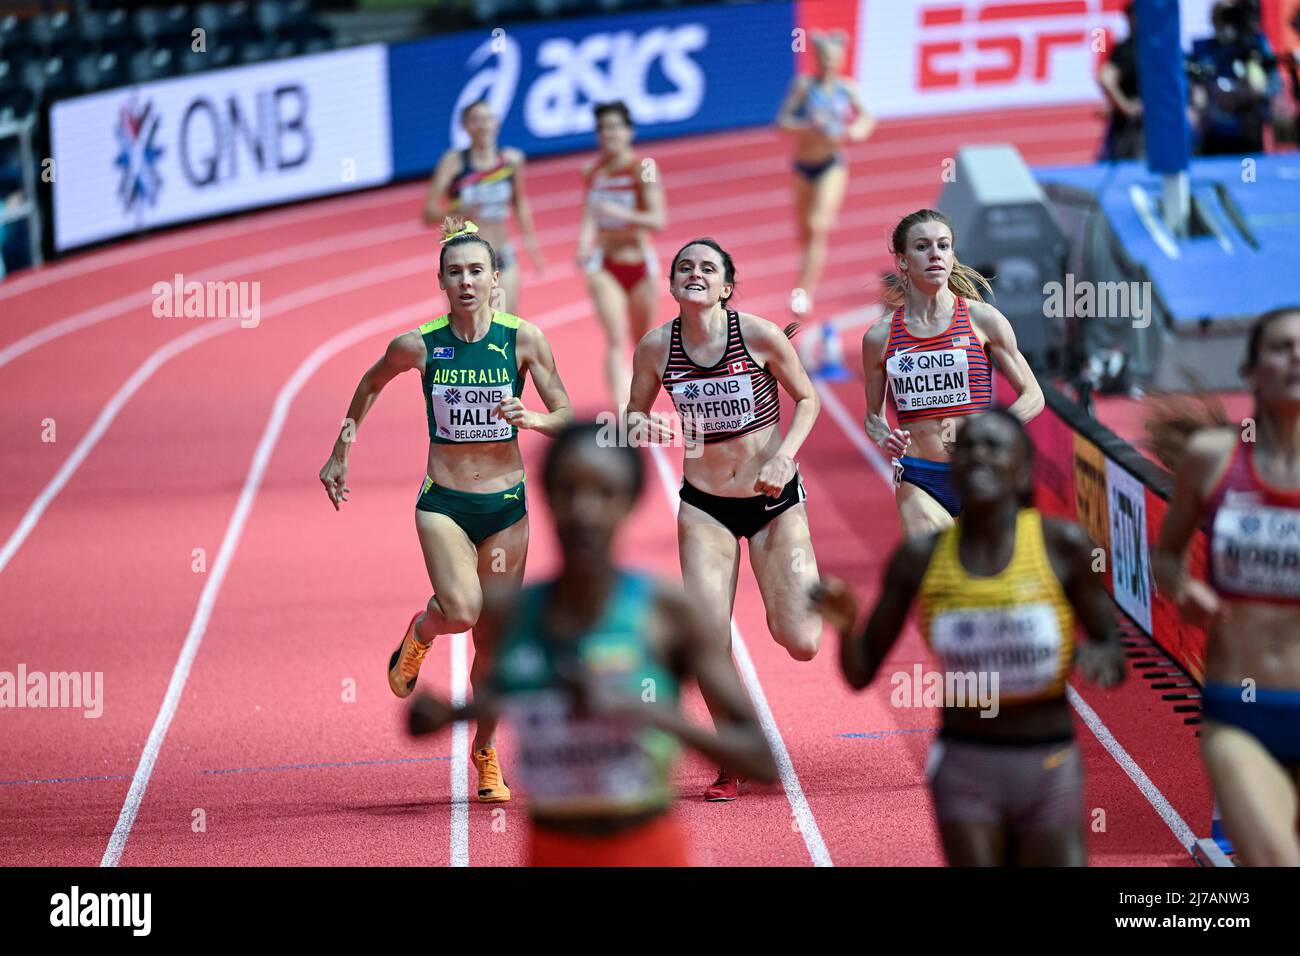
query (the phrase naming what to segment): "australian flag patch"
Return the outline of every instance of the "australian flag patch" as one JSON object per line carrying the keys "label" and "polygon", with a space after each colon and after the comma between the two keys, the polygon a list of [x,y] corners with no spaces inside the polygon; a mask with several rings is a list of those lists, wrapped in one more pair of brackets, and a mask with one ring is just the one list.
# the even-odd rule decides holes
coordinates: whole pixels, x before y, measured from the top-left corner
{"label": "australian flag patch", "polygon": [[432,355],[432,359],[444,359],[449,360],[454,358],[455,346],[445,346],[441,347],[434,347]]}

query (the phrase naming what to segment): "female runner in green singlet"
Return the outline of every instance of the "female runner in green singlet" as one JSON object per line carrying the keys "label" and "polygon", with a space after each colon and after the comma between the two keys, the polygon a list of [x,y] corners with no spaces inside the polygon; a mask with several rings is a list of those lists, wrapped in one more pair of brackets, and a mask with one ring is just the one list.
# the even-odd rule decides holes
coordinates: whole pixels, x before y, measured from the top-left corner
{"label": "female runner in green singlet", "polygon": [[[540,329],[516,316],[494,310],[489,301],[498,281],[495,251],[471,223],[448,216],[440,258],[439,285],[447,294],[448,313],[398,337],[361,379],[348,410],[344,428],[319,476],[336,510],[346,500],[348,460],[352,437],[381,391],[397,374],[414,369],[421,373],[430,437],[426,474],[416,506],[416,525],[434,595],[411,619],[401,643],[389,660],[389,686],[397,697],[409,696],[434,636],[473,629],[476,652],[470,677],[477,691],[488,662],[477,622],[482,605],[483,582],[505,580],[516,588],[522,578],[529,534],[522,460],[517,441],[517,429],[531,429],[552,436],[573,419],[569,399],[557,371],[549,344]],[[485,803],[510,799],[493,744],[495,720],[479,721],[474,740],[474,758],[479,774],[478,798]],[[547,412],[528,410],[519,397],[528,372]]]}

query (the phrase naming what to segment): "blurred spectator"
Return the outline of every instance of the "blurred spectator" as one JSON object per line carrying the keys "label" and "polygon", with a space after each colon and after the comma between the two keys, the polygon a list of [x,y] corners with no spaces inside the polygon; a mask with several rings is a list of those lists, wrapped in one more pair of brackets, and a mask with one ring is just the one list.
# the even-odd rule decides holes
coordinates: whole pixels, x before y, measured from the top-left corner
{"label": "blurred spectator", "polygon": [[1124,11],[1128,21],[1128,34],[1112,51],[1109,59],[1100,69],[1098,81],[1108,102],[1110,117],[1100,156],[1100,161],[1110,161],[1141,158],[1144,153],[1143,125],[1142,120],[1143,107],[1139,93],[1135,36],[1136,21],[1135,4],[1131,1]]}
{"label": "blurred spectator", "polygon": [[[0,280],[6,273],[31,265],[27,235],[28,225],[25,219],[6,223],[4,215],[0,215]],[[22,172],[16,156],[10,155],[9,151],[0,150],[0,213],[6,213],[22,204],[26,198],[23,192]]]}
{"label": "blurred spectator", "polygon": [[1211,155],[1262,152],[1264,148],[1264,130],[1270,119],[1272,98],[1280,89],[1276,58],[1266,38],[1259,28],[1257,4],[1223,1],[1214,6],[1212,13],[1214,36],[1194,41],[1189,67],[1192,80],[1191,97],[1200,154]]}
{"label": "blurred spectator", "polygon": [[[1284,63],[1290,78],[1290,87],[1291,99],[1296,108],[1300,108],[1300,48],[1295,48],[1287,52],[1284,58]],[[1290,23],[1292,32],[1300,38],[1300,4],[1297,5]]]}

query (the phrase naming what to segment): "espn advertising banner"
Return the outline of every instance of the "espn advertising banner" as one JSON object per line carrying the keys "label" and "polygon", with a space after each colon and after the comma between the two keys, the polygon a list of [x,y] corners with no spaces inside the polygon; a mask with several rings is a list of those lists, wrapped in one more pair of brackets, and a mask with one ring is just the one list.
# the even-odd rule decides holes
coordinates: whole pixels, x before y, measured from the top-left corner
{"label": "espn advertising banner", "polygon": [[386,182],[392,175],[386,47],[374,45],[121,88],[55,103],[50,114],[51,148],[54,165],[53,200],[54,244],[58,251],[154,227],[303,198],[353,190]]}
{"label": "espn advertising banner", "polygon": [[485,98],[502,123],[498,141],[533,155],[595,148],[594,104],[622,99],[631,110],[639,141],[691,133],[772,124],[794,72],[795,4],[771,2],[737,7],[725,6],[560,21],[532,26],[507,26],[393,45],[389,51],[395,176],[421,175],[434,167],[444,150],[469,145],[459,119],[464,106]]}
{"label": "espn advertising banner", "polygon": [[[1005,108],[1096,102],[1100,109],[1104,101],[1095,76],[1114,45],[1128,34],[1121,0],[860,0],[853,71],[868,110],[880,118],[954,113]],[[1181,36],[1184,49],[1190,49],[1192,39],[1210,35],[1211,0],[1181,0]]]}

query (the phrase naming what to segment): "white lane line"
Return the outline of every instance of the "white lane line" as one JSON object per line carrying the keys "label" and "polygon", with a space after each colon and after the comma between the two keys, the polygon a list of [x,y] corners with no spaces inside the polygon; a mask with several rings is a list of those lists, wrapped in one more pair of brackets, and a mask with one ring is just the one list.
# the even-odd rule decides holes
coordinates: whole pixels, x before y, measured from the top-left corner
{"label": "white lane line", "polygon": [[[349,235],[317,240],[284,247],[273,252],[242,257],[203,268],[201,272],[185,276],[185,281],[205,282],[211,280],[232,281],[235,276],[250,275],[311,259],[344,254],[361,246],[395,241],[419,235],[415,226],[403,224],[380,227]],[[134,310],[154,322],[148,309],[154,298],[152,292],[141,291],[125,295],[74,314],[27,334],[0,350],[0,367],[44,344]],[[171,284],[175,273],[173,269],[170,274],[157,276],[157,281]]]}
{"label": "white lane line", "polygon": [[[815,866],[826,867],[834,865],[804,793],[781,733],[767,701],[747,646],[733,616],[731,620],[732,646],[740,674],[754,707],[762,729],[778,765],[781,781],[808,852]],[[671,507],[677,501],[677,488],[679,484],[662,448],[652,445],[650,449],[663,490]]]}
{"label": "white lane line", "polygon": [[[469,831],[468,827],[469,795],[468,781],[469,769],[469,722],[461,721],[453,725],[451,779],[450,866],[455,867],[469,867]],[[467,632],[452,634],[451,645],[451,703],[453,707],[462,707],[466,704],[468,677],[467,650]]]}
{"label": "white lane line", "polygon": [[[418,303],[389,313],[339,333],[322,344],[307,357],[277,395],[270,418],[255,453],[240,496],[204,588],[157,717],[150,732],[117,823],[101,862],[101,867],[118,865],[188,676],[264,474],[294,398],[308,380],[331,356],[370,336],[411,323],[429,315],[429,305]],[[585,307],[574,304],[547,313],[537,321],[549,327],[566,323],[581,314]],[[468,865],[468,804],[463,800],[463,863],[453,865]],[[453,801],[458,778],[467,797],[467,766],[462,762],[462,774],[453,777]],[[453,855],[457,852],[455,824],[456,807],[453,802]],[[461,664],[464,674],[464,647],[461,643]],[[466,680],[461,676],[462,702]],[[453,772],[458,759],[453,753]],[[460,753],[467,753],[467,742]]]}
{"label": "white lane line", "polygon": [[1066,690],[1071,704],[1098,740],[1126,773],[1179,841],[1190,853],[1197,840],[1195,834],[1159,789],[1127,752],[1104,723],[1073,686],[1067,685]]}
{"label": "white lane line", "polygon": [[[1159,789],[1141,769],[1117,740],[1109,729],[1072,686],[1067,686],[1068,698],[1072,706],[1099,741],[1127,774],[1180,843],[1190,851],[1196,840],[1195,835]],[[861,435],[851,416],[826,387],[818,382],[818,389],[837,423],[889,487],[893,486],[892,472],[883,472],[880,466],[883,460],[876,449]]]}
{"label": "white lane line", "polygon": [[[396,183],[370,192],[319,197],[282,209],[249,210],[230,222],[198,222],[185,227],[183,232],[142,238],[123,237],[113,249],[73,254],[73,258],[13,275],[0,284],[0,301],[61,281],[135,261],[240,236],[341,216],[405,205],[417,206],[426,189],[425,183]],[[952,144],[950,133],[929,136],[910,130],[918,125],[904,120],[891,122],[891,129],[905,134],[900,144],[876,137],[849,151],[853,163],[882,159],[905,160],[911,155],[926,155]],[[766,146],[772,139],[767,127],[743,132],[723,132],[724,142],[711,145],[693,138],[647,145],[657,159],[689,157],[719,149],[733,155],[747,155],[746,148]],[[551,190],[538,191],[538,183],[553,176],[574,176],[588,156],[543,157],[530,164],[530,181],[538,197],[534,205],[545,201]],[[997,126],[999,138],[1022,144],[1059,139],[1059,135],[1039,123],[1030,125],[1014,122]],[[716,181],[717,164],[709,164],[710,169],[698,172],[699,180],[683,180],[683,184],[705,184]],[[760,175],[756,163],[726,165],[740,167],[735,178]],[[787,157],[783,151],[773,163],[783,168]]]}
{"label": "white lane line", "polygon": [[[249,272],[249,261],[262,270],[355,248],[359,244],[415,239],[430,231],[412,220],[361,231],[342,240],[330,239],[288,246],[274,254],[265,254],[206,267],[188,279],[229,281],[232,275]],[[723,216],[751,214],[758,208],[772,210],[771,218],[781,223],[774,228],[767,220],[741,232],[727,234],[733,245],[751,238],[793,238],[796,229],[787,214],[788,190],[782,187],[759,193],[749,193],[742,200],[730,199],[675,205],[674,229],[696,220],[703,222]],[[141,292],[98,305],[36,330],[0,350],[0,367],[35,348],[129,310],[149,304],[151,295]],[[750,178],[751,166],[754,176],[768,175],[784,167],[785,153],[746,163],[728,163],[699,172],[684,172],[673,178],[673,189],[681,189],[717,180],[719,172],[728,179]],[[878,212],[896,212],[896,201],[873,204],[854,203],[847,206],[838,223],[841,229],[878,224]],[[561,192],[551,191],[534,201],[535,210],[567,209],[581,204],[582,194],[578,189]],[[878,176],[859,176],[849,188],[846,198],[876,191]],[[923,171],[914,170],[890,182],[896,190],[929,181]],[[573,234],[572,226],[539,233],[542,246]],[[770,264],[775,269],[789,260],[787,256],[747,265],[761,274]],[[851,250],[852,257],[878,253],[878,243]],[[567,270],[553,277],[570,282],[573,271]],[[36,275],[56,272],[58,267],[50,267]],[[0,283],[0,300],[4,297],[6,285]],[[911,150],[921,156],[933,150]],[[841,256],[850,254],[850,250],[838,249]],[[894,159],[906,158],[906,154],[894,154]],[[766,173],[756,171],[760,165],[767,169]],[[322,251],[306,251],[314,245]]]}
{"label": "white lane line", "polygon": [[17,526],[0,550],[0,572],[2,572],[30,534],[49,505],[62,490],[110,426],[124,405],[159,368],[174,356],[209,338],[238,327],[238,320],[228,320],[199,328],[178,337],[157,350],[145,360],[107,402],[91,426],[53,477],[30,506]]}
{"label": "white lane line", "polygon": [[878,448],[869,440],[828,384],[821,379],[814,379],[814,385],[822,399],[823,407],[827,409],[849,439],[872,466],[880,478],[892,488],[894,479],[892,465],[886,461]]}
{"label": "white lane line", "polygon": [[301,388],[330,357],[369,337],[414,321],[427,313],[427,306],[419,304],[394,311],[347,329],[322,343],[302,362],[280,390],[248,471],[235,509],[228,524],[217,556],[209,572],[188,632],[161,705],[133,776],[131,785],[101,862],[101,866],[116,866],[119,862],[137,815],[163,742],[176,711],[189,674],[270,460],[281,434],[291,406]]}
{"label": "white lane line", "polygon": [[[106,432],[127,402],[170,359],[205,340],[240,328],[239,320],[231,319],[212,323],[179,336],[156,350],[140,365],[104,406],[91,427],[29,508],[0,551],[1,573],[34,529],[49,505],[65,486]],[[309,286],[278,299],[262,313],[267,318],[310,304],[373,285],[378,285],[427,271],[428,263],[424,257],[415,257]],[[424,316],[430,312],[426,305]]]}

